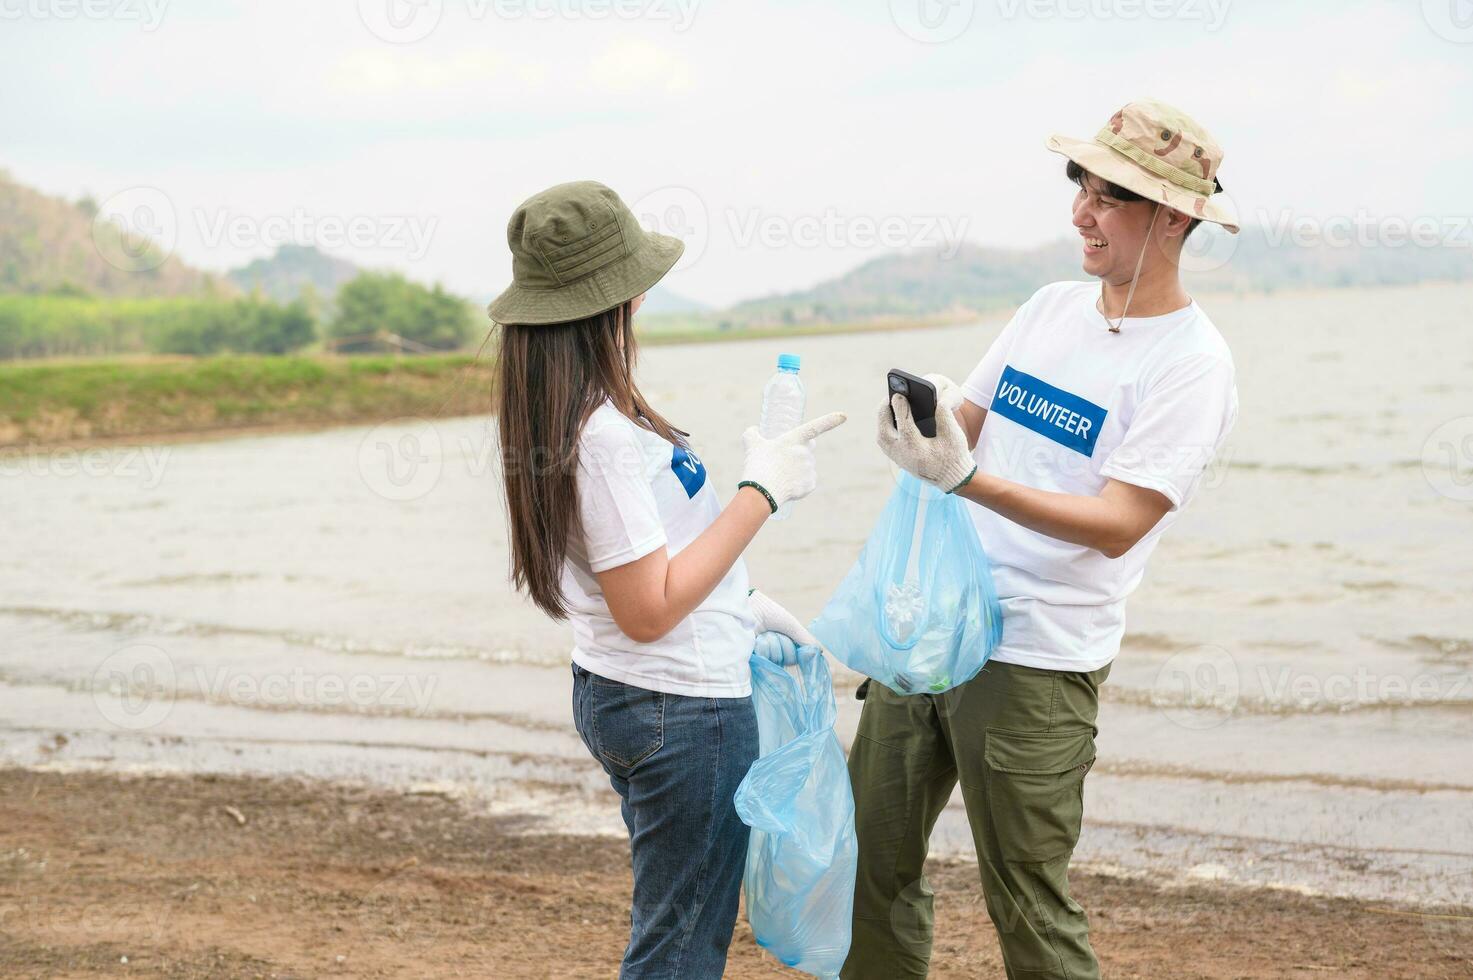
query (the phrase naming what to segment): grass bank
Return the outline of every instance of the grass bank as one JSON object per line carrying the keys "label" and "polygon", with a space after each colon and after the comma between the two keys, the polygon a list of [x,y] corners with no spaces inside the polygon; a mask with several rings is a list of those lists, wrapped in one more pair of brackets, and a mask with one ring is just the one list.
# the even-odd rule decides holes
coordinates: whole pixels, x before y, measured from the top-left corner
{"label": "grass bank", "polygon": [[[0,363],[0,447],[39,447],[64,443],[216,433],[257,428],[367,423],[403,416],[443,417],[490,412],[493,358],[458,353],[404,357],[389,355],[316,356],[311,355],[88,359]],[[936,320],[887,320],[861,323],[755,327],[726,330],[703,328],[649,330],[641,334],[641,344],[652,346],[911,329],[940,325]]]}
{"label": "grass bank", "polygon": [[491,361],[463,354],[412,357],[380,356],[325,357],[265,356],[18,363],[0,364],[0,446],[38,446],[77,441],[159,436],[276,426],[345,424],[397,417],[475,414],[489,410]]}

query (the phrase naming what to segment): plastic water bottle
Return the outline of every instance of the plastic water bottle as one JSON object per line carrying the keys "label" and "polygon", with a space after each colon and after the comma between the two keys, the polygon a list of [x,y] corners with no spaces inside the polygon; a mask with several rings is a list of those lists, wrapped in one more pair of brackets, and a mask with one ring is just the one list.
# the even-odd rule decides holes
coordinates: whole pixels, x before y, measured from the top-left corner
{"label": "plastic water bottle", "polygon": [[[806,394],[799,374],[801,359],[798,354],[779,354],[777,365],[778,369],[767,382],[764,391],[759,430],[764,437],[773,438],[794,428],[803,422],[806,403]],[[790,501],[781,506],[771,519],[782,520],[789,516],[792,505]]]}

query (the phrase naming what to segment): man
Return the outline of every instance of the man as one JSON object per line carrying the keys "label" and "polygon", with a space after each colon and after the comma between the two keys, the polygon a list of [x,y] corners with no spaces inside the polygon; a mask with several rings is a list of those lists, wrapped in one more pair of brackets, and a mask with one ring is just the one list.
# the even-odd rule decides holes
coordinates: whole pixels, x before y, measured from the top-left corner
{"label": "man", "polygon": [[1234,365],[1223,338],[1180,283],[1179,260],[1185,240],[1201,220],[1238,230],[1216,175],[1223,153],[1206,131],[1182,111],[1144,100],[1117,112],[1091,142],[1052,136],[1047,147],[1068,157],[1067,174],[1078,187],[1072,208],[1086,272],[1103,284],[1066,282],[1047,285],[1022,306],[960,388],[939,374],[931,376],[942,397],[934,439],[919,434],[903,396],[881,407],[878,442],[891,460],[939,488],[965,497],[989,557],[1004,616],[1003,640],[980,675],[946,694],[902,696],[870,682],[850,761],[860,851],[853,942],[842,977],[892,979],[926,974],[931,945],[932,893],[922,874],[931,828],[960,781],[989,913],[998,932],[1008,978],[1098,978],[1084,911],[1070,897],[1066,873],[1081,826],[1084,778],[1094,761],[1098,694],[1123,635],[1125,597],[1137,586],[1160,536],[1194,495],[1208,463],[1236,421]]}

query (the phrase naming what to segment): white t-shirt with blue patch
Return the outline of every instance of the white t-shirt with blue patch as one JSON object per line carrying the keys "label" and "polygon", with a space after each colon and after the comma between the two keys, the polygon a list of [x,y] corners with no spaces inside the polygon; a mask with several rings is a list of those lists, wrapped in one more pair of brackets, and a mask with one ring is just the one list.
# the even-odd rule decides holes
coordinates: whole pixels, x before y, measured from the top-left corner
{"label": "white t-shirt with blue patch", "polygon": [[721,505],[698,455],[631,421],[607,401],[592,414],[580,434],[577,485],[580,528],[570,538],[562,579],[575,639],[572,661],[592,673],[649,690],[699,697],[745,697],[751,693],[749,659],[755,644],[755,622],[750,609],[746,566],[740,558],[707,598],[667,635],[652,643],[637,643],[622,632],[610,613],[595,574],[633,562],[665,546],[672,558],[704,532],[721,512]]}
{"label": "white t-shirt with blue patch", "polygon": [[974,455],[981,471],[1046,491],[1094,496],[1112,479],[1158,491],[1170,501],[1171,509],[1145,537],[1120,559],[1037,533],[974,503],[969,508],[990,561],[1004,614],[1003,639],[993,659],[1038,668],[1091,672],[1113,661],[1125,629],[1125,598],[1142,580],[1147,562],[1161,537],[1200,488],[1206,471],[1236,421],[1238,406],[1233,359],[1223,338],[1198,304],[1158,317],[1127,318],[1117,335],[1095,305],[1101,291],[1098,282],[1064,282],[1044,287],[1020,308],[961,388],[966,398],[988,412]]}

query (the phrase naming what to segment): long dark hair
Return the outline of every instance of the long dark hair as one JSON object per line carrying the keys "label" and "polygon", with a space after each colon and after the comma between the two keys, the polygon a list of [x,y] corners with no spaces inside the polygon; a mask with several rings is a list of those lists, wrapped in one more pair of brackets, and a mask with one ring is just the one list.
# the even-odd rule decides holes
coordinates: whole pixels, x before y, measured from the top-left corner
{"label": "long dark hair", "polygon": [[566,619],[568,608],[561,584],[562,567],[571,535],[579,532],[576,481],[579,435],[590,414],[608,399],[621,413],[673,443],[683,442],[683,435],[648,405],[634,381],[636,346],[629,301],[608,311],[584,319],[548,325],[500,325],[500,348],[495,401],[510,535],[512,584],[555,620]]}

